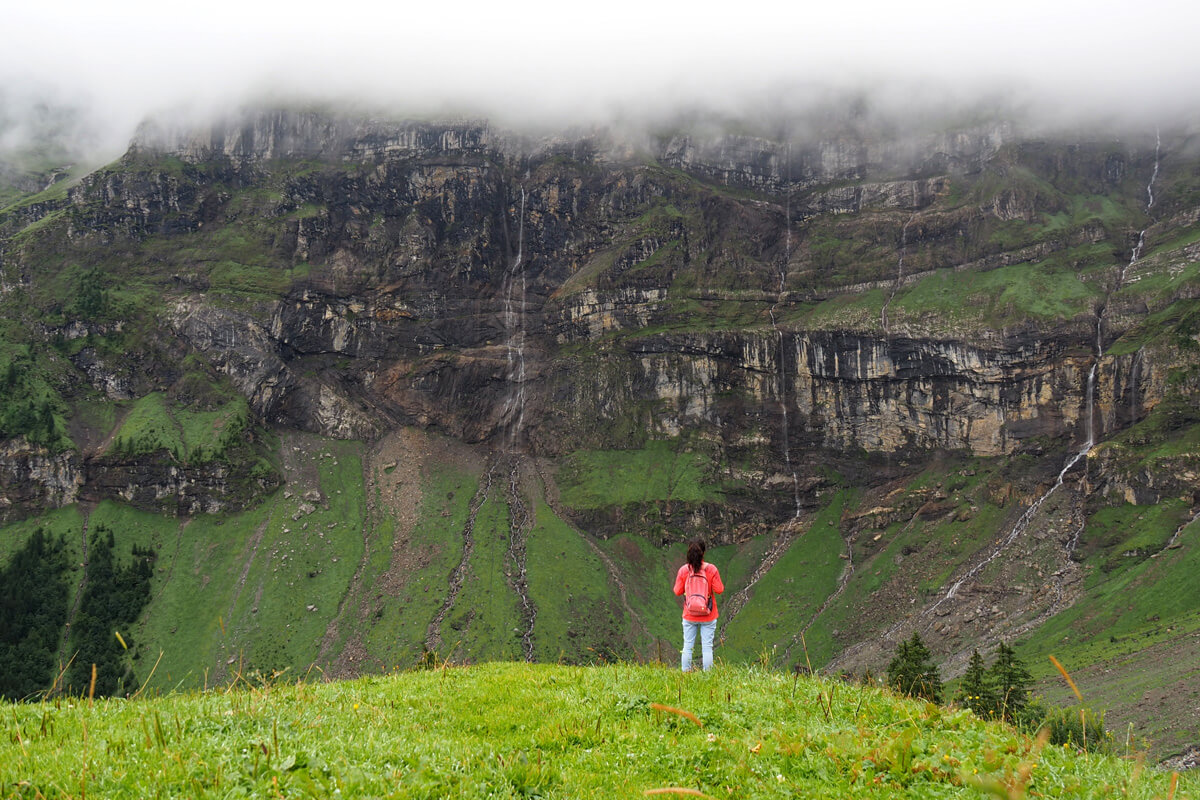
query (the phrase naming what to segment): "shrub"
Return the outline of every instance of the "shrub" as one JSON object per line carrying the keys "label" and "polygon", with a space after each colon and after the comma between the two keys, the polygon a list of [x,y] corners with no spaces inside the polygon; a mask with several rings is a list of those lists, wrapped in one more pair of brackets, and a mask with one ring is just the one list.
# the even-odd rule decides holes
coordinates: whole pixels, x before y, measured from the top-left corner
{"label": "shrub", "polygon": [[1050,744],[1061,746],[1065,745],[1092,752],[1111,752],[1115,746],[1112,735],[1106,730],[1103,713],[1098,714],[1087,706],[1065,707],[1054,706],[1046,707],[1036,701],[1028,704],[1019,720],[1022,726],[1030,730],[1048,730]]}

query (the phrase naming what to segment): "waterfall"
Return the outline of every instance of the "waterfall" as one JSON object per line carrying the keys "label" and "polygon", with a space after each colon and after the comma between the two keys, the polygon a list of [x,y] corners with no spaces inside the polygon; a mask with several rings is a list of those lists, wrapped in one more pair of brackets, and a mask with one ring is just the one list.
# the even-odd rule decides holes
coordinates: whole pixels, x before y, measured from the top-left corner
{"label": "waterfall", "polygon": [[528,593],[527,556],[527,534],[534,524],[533,515],[521,492],[521,456],[517,449],[517,439],[523,429],[526,398],[526,361],[525,357],[527,298],[527,277],[524,265],[524,231],[527,197],[525,182],[531,177],[526,169],[524,179],[519,186],[518,231],[516,254],[505,275],[504,325],[506,336],[507,382],[509,387],[501,413],[501,421],[507,428],[507,446],[509,462],[509,479],[506,497],[509,510],[508,546],[504,558],[504,572],[509,586],[517,595],[524,629],[521,633],[522,651],[525,661],[532,661],[534,654],[533,641],[537,610]]}
{"label": "waterfall", "polygon": [[[1129,270],[1138,262],[1144,250],[1147,227],[1140,230],[1129,261],[1122,266],[1115,284],[1108,293],[1096,319],[1095,353],[1093,363],[1089,373],[1086,390],[1086,442],[1084,446],[1084,453],[1096,444],[1095,415],[1095,390],[1098,366],[1103,354],[1103,325],[1111,296],[1122,289],[1125,284]],[[1160,131],[1156,128],[1156,143],[1153,169],[1146,188],[1147,202],[1145,209],[1148,215],[1155,203],[1153,188],[1159,174],[1161,155],[1161,140]]]}
{"label": "waterfall", "polygon": [[510,386],[500,417],[508,429],[510,444],[514,442],[523,427],[526,389],[524,384],[526,375],[525,354],[525,327],[527,282],[523,264],[523,245],[526,199],[525,189],[523,183],[520,187],[520,200],[518,220],[518,244],[515,258],[506,273],[505,282],[504,325],[506,336],[507,380]]}
{"label": "waterfall", "polygon": [[917,215],[914,210],[902,228],[901,244],[898,259],[897,276],[890,292],[881,309],[881,326],[885,335],[887,334],[889,325],[888,309],[903,281],[904,273],[904,263],[907,246],[907,231]]}
{"label": "waterfall", "polygon": [[793,485],[794,518],[799,519],[802,510],[798,474],[790,458],[789,419],[787,400],[786,351],[784,332],[778,322],[775,311],[784,300],[788,267],[790,263],[791,238],[790,189],[790,140],[785,145],[785,178],[784,182],[785,200],[785,255],[779,270],[779,280],[776,300],[769,309],[771,324],[777,338],[779,370],[778,377],[778,393],[782,424],[781,439],[785,465],[791,476]]}
{"label": "waterfall", "polygon": [[962,584],[976,576],[989,564],[1002,554],[1027,528],[1042,505],[1064,482],[1066,475],[1090,450],[1093,443],[1089,443],[1068,457],[1053,486],[1026,509],[1002,542],[996,546],[990,555],[971,569],[962,577],[953,583],[945,595],[926,611],[926,615],[932,614],[943,602],[954,598]]}
{"label": "waterfall", "polygon": [[[1153,188],[1159,173],[1161,156],[1161,138],[1160,131],[1156,128],[1156,139],[1155,158],[1152,173],[1146,188],[1147,196],[1147,203],[1144,210],[1149,214],[1155,203]],[[1124,285],[1128,270],[1139,260],[1144,249],[1147,227],[1139,231],[1137,240],[1129,261],[1121,270],[1114,291],[1118,291]]]}
{"label": "waterfall", "polygon": [[1157,178],[1159,172],[1161,152],[1161,136],[1160,129],[1156,128],[1156,140],[1155,161],[1151,177],[1147,187],[1147,193],[1148,199],[1146,207],[1148,213],[1152,209],[1155,203],[1155,198],[1153,192],[1153,186]]}

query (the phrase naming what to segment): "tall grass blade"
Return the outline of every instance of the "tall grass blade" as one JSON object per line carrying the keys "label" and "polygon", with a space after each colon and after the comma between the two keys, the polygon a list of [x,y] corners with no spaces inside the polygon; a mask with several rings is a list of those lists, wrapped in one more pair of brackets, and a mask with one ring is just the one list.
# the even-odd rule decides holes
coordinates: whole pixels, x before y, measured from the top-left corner
{"label": "tall grass blade", "polygon": [[663,788],[648,789],[643,792],[644,796],[650,796],[668,794],[675,794],[706,798],[710,800],[716,799],[697,790],[681,787],[661,787]]}
{"label": "tall grass blade", "polygon": [[681,709],[657,703],[651,703],[650,706],[653,710],[674,714],[690,720],[698,726],[703,728],[703,723],[692,713]]}
{"label": "tall grass blade", "polygon": [[1059,661],[1053,655],[1049,655],[1049,659],[1063,677],[1078,699],[1082,704],[1083,698],[1077,686],[1067,671]]}

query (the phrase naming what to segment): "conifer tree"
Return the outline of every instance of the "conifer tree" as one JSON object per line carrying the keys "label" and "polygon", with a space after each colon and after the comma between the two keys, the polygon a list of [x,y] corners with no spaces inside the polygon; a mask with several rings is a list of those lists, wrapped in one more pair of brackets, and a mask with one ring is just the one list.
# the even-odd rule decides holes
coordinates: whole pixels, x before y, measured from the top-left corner
{"label": "conifer tree", "polygon": [[1001,641],[997,648],[996,659],[989,672],[997,710],[1000,716],[1008,722],[1013,722],[1017,716],[1027,705],[1029,689],[1033,682],[1032,676],[1011,648]]}
{"label": "conifer tree", "polygon": [[38,527],[20,550],[15,552],[10,563],[0,571],[0,699],[19,700],[35,697],[49,687],[54,673],[54,659],[68,612],[67,556],[62,538],[50,538]]}
{"label": "conifer tree", "polygon": [[[136,555],[132,564],[117,564],[114,552],[115,538],[111,531],[99,524],[89,540],[89,556],[86,579],[87,583],[71,633],[71,645],[74,651],[74,660],[67,676],[67,690],[75,694],[90,694],[93,690],[91,682],[92,666],[96,667],[95,695],[102,696],[133,692],[138,687],[137,678],[125,660],[124,647],[113,634],[136,621],[149,597],[151,574],[150,557]],[[125,645],[133,645],[132,638],[125,635]]]}
{"label": "conifer tree", "polygon": [[888,685],[898,692],[939,704],[942,699],[942,683],[938,669],[933,662],[931,653],[920,638],[918,633],[914,633],[911,639],[899,645],[897,654],[887,667]]}
{"label": "conifer tree", "polygon": [[969,708],[978,716],[985,719],[995,716],[997,709],[996,697],[991,684],[991,679],[982,657],[976,649],[971,658],[966,672],[963,677],[957,698],[958,702]]}

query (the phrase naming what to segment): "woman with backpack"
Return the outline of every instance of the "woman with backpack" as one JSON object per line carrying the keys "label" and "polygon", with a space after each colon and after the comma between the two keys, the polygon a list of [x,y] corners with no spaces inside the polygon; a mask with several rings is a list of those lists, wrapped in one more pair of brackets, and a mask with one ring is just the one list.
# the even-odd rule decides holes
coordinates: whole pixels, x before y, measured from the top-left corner
{"label": "woman with backpack", "polygon": [[702,664],[704,670],[709,670],[713,662],[713,644],[718,614],[714,595],[723,593],[724,587],[716,566],[703,560],[706,549],[705,540],[697,539],[689,543],[685,564],[678,571],[674,586],[675,595],[684,597],[682,624],[684,636],[683,647],[681,654],[681,667],[684,672],[690,671],[695,639],[700,634],[702,646]]}

